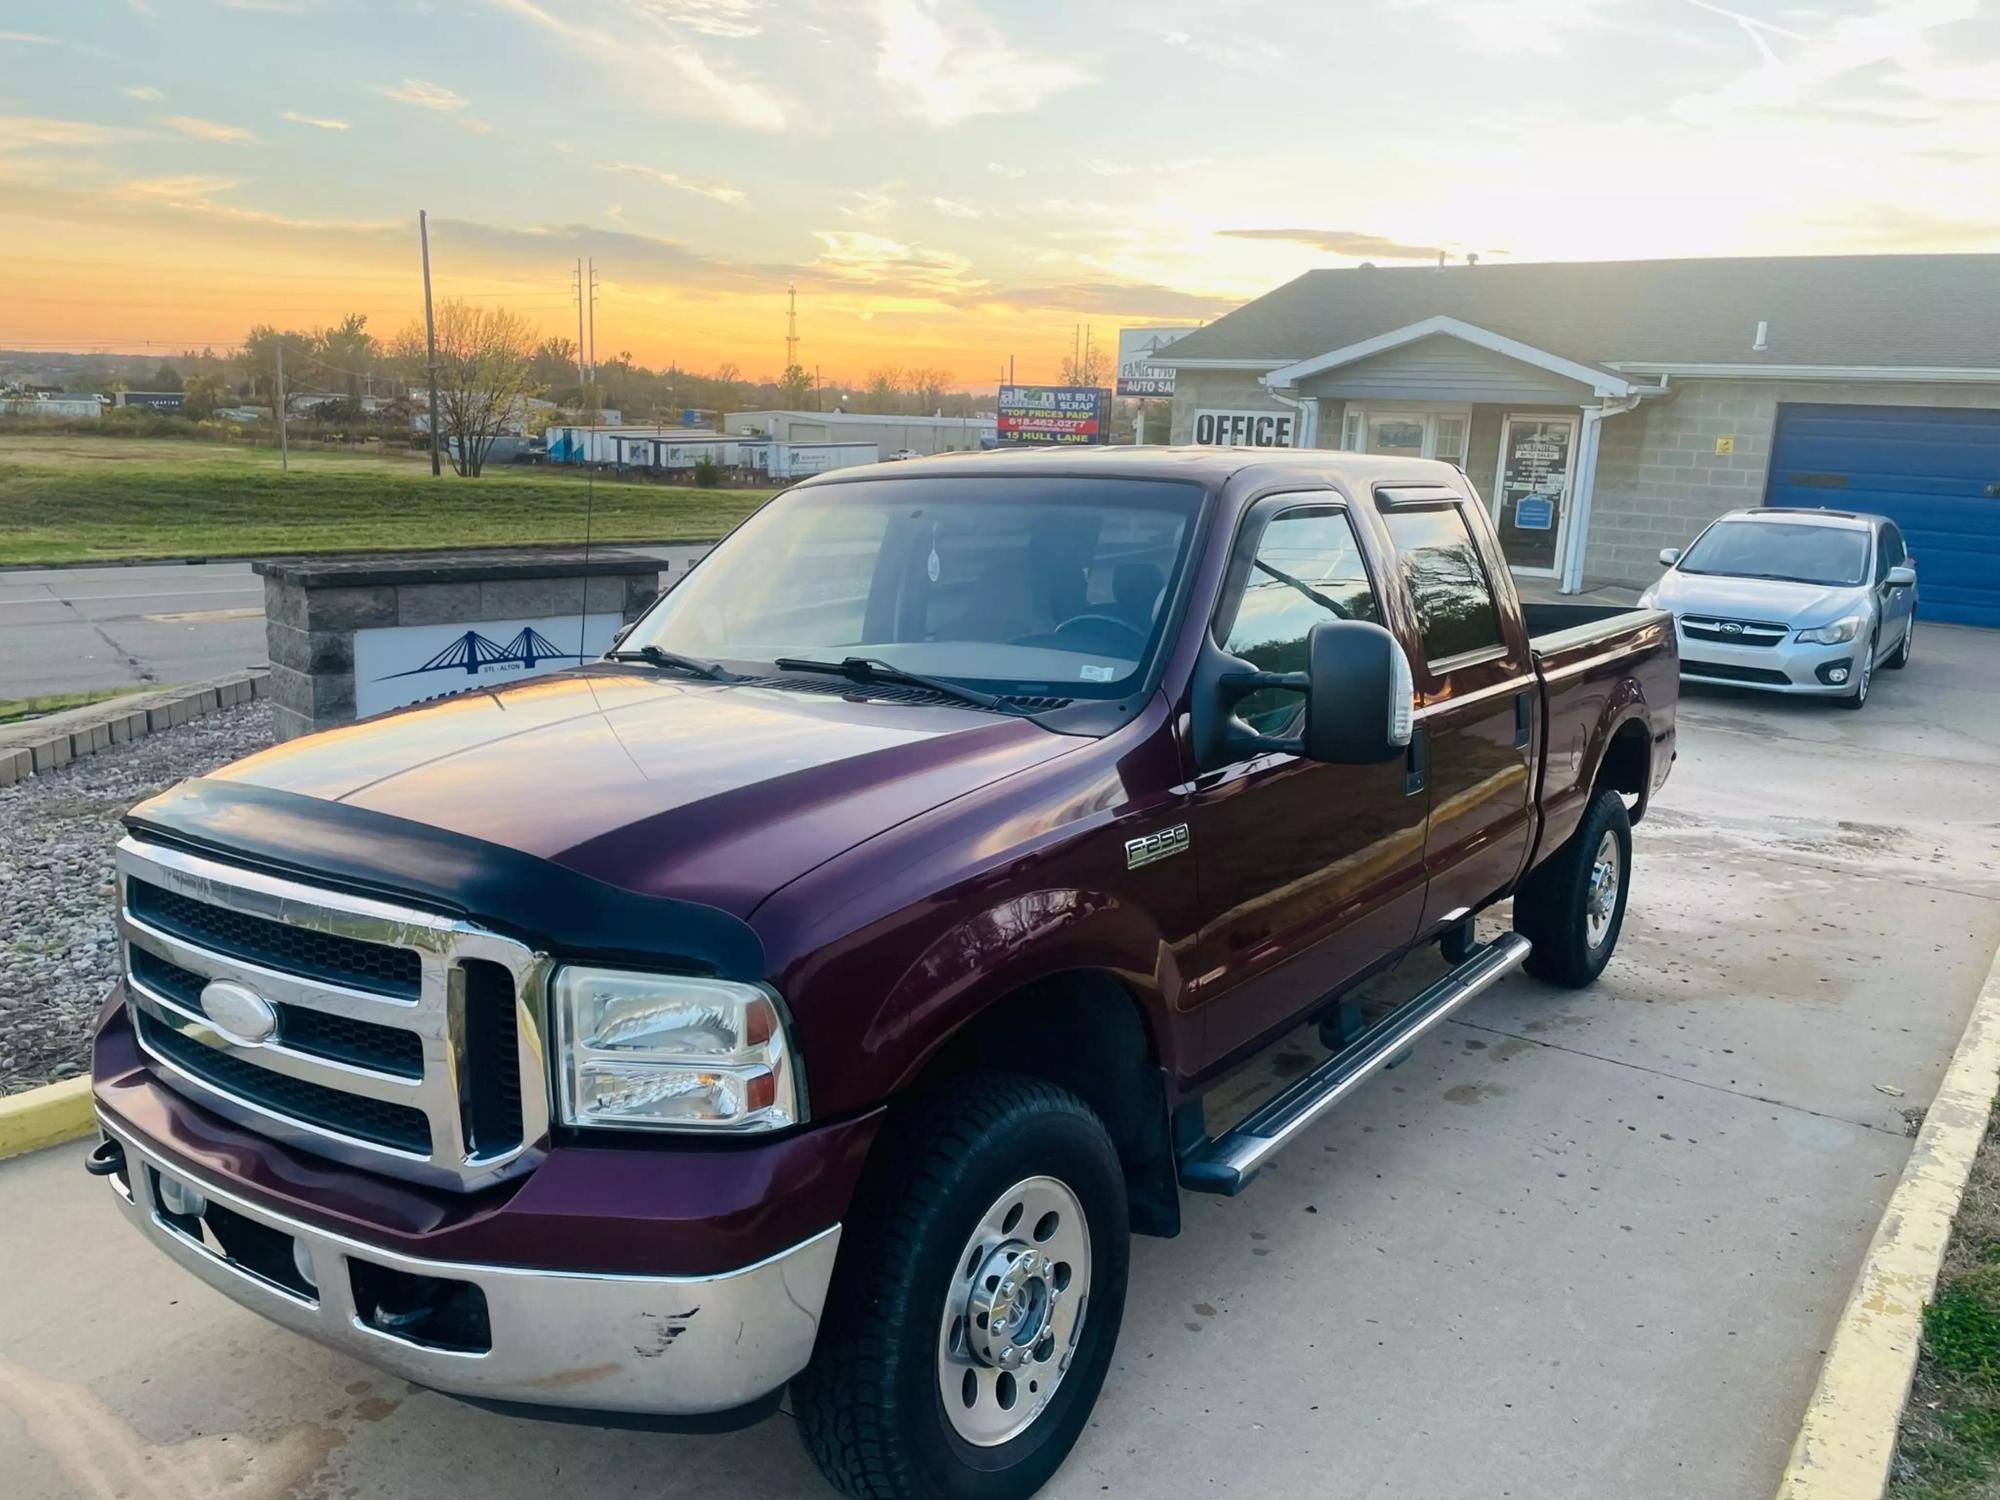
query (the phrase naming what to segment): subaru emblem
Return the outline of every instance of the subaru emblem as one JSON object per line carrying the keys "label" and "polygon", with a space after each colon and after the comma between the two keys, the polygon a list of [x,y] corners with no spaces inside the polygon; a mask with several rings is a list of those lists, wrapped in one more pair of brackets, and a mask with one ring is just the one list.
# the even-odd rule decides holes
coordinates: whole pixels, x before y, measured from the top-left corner
{"label": "subaru emblem", "polygon": [[201,1007],[208,1020],[226,1039],[245,1046],[258,1046],[268,1041],[277,1033],[278,1011],[272,1003],[246,986],[231,980],[218,979],[208,983],[200,993]]}
{"label": "subaru emblem", "polygon": [[1720,633],[1727,635],[1742,635],[1744,627],[1740,622],[1729,621],[1721,624]]}

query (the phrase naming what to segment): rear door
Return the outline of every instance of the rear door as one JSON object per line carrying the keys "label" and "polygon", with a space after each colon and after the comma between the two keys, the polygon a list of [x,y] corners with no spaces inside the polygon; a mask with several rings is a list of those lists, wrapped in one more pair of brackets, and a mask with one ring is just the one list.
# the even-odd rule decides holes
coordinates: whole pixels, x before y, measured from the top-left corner
{"label": "rear door", "polygon": [[1510,583],[1496,591],[1495,576],[1505,577],[1497,549],[1481,545],[1491,533],[1475,526],[1464,499],[1444,490],[1381,491],[1382,515],[1421,634],[1423,660],[1412,662],[1418,689],[1413,771],[1428,784],[1430,808],[1424,858],[1428,890],[1420,932],[1427,933],[1458,919],[1510,884],[1525,864],[1533,831],[1532,794],[1537,681]]}
{"label": "rear door", "polygon": [[[1319,1000],[1412,940],[1423,904],[1426,792],[1407,778],[1402,760],[1367,766],[1329,765],[1282,753],[1265,753],[1198,776],[1189,811],[1203,919],[1199,965],[1207,1057],[1215,1062],[1294,1020]],[[1280,495],[1253,505],[1243,519],[1211,630],[1218,645],[1266,671],[1303,671],[1308,630],[1323,620],[1346,618],[1381,623],[1384,580],[1373,576],[1345,501],[1336,494]],[[1262,734],[1283,737],[1299,734],[1303,695],[1267,689],[1241,701],[1237,714]]]}

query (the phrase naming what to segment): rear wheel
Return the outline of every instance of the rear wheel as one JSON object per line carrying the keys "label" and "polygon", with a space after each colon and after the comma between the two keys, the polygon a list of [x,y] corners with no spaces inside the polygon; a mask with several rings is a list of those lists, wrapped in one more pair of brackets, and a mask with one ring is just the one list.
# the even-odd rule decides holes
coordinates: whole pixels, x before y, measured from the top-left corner
{"label": "rear wheel", "polygon": [[1037,1080],[977,1073],[956,1080],[901,1121],[849,1224],[811,1365],[792,1386],[795,1410],[807,1448],[831,1484],[856,1500],[1024,1500],[1048,1482],[1083,1428],[1105,1376],[1121,1321],[1129,1248],[1125,1186],[1115,1147],[1095,1114],[1072,1094]]}
{"label": "rear wheel", "polygon": [[1621,930],[1630,880],[1631,852],[1630,819],[1621,796],[1608,788],[1594,794],[1575,833],[1557,853],[1531,874],[1514,900],[1514,926],[1533,945],[1525,967],[1538,978],[1570,987],[1583,987],[1595,980],[1611,956]]}

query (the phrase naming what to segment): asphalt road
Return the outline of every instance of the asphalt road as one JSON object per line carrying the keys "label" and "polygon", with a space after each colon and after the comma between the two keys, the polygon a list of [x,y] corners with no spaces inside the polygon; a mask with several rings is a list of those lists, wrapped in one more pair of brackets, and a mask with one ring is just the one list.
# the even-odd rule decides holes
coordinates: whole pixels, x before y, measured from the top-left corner
{"label": "asphalt road", "polygon": [[[1054,1498],[1314,1495],[1332,1500],[1759,1497],[1773,1490],[1831,1329],[1910,1147],[1905,1114],[1930,1100],[2000,934],[2000,671],[1991,634],[1925,627],[1910,670],[1883,674],[1864,713],[1707,690],[1684,701],[1681,763],[1637,839],[1636,880],[1620,952],[1595,988],[1569,993],[1518,976],[1470,1008],[1298,1145],[1240,1199],[1187,1198],[1181,1238],[1138,1242],[1123,1335],[1094,1423],[1046,1493]],[[125,1227],[74,1145],[0,1167],[0,1470],[10,1496],[191,1497],[478,1495],[510,1500],[574,1493],[774,1499],[825,1494],[781,1417],[735,1436],[686,1438],[541,1425],[481,1413],[391,1379],[279,1330],[185,1278]],[[1397,982],[1413,985],[1439,965],[1426,953]]]}
{"label": "asphalt road", "polygon": [[[0,570],[0,700],[128,686],[165,686],[202,680],[266,662],[262,583],[246,561],[33,570]],[[660,558],[678,573],[706,546],[620,547]]]}

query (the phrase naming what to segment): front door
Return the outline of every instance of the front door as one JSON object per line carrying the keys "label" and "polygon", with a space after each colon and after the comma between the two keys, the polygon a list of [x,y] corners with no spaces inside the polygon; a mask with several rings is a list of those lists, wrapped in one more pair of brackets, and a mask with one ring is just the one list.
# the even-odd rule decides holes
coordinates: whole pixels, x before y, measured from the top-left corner
{"label": "front door", "polygon": [[1577,440],[1577,416],[1509,414],[1503,422],[1499,467],[1492,496],[1493,516],[1507,561],[1512,568],[1526,574],[1556,576],[1559,571]]}
{"label": "front door", "polygon": [[[1424,899],[1423,855],[1428,796],[1407,786],[1403,760],[1368,766],[1331,765],[1268,752],[1198,776],[1189,813],[1203,921],[1198,968],[1207,1062],[1219,1061],[1276,1031],[1414,935]],[[1308,630],[1319,621],[1342,618],[1381,622],[1380,580],[1371,579],[1343,501],[1334,495],[1288,495],[1261,502],[1246,515],[1213,629],[1223,648],[1266,671],[1303,671]],[[1236,711],[1255,731],[1281,737],[1298,734],[1304,699],[1297,693],[1265,689],[1243,700]]]}

